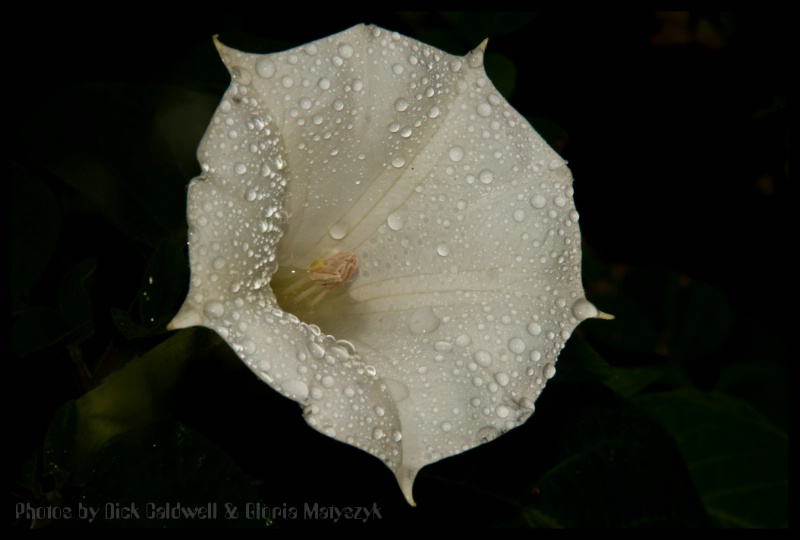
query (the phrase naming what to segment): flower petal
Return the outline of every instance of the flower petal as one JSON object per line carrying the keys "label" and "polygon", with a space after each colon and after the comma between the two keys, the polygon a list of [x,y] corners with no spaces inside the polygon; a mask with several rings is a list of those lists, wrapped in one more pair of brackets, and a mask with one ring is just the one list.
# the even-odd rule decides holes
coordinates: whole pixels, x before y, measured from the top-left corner
{"label": "flower petal", "polygon": [[424,465],[477,446],[527,420],[565,342],[580,320],[600,315],[585,298],[580,278],[580,237],[569,172],[563,161],[499,94],[487,78],[482,65],[484,43],[462,59],[380,28],[362,25],[299,48],[270,55],[252,55],[217,45],[233,79],[198,150],[204,173],[190,184],[188,200],[192,278],[190,293],[171,327],[204,325],[217,331],[257,375],[278,391],[302,404],[310,426],[379,457],[394,471],[410,504],[414,477]]}

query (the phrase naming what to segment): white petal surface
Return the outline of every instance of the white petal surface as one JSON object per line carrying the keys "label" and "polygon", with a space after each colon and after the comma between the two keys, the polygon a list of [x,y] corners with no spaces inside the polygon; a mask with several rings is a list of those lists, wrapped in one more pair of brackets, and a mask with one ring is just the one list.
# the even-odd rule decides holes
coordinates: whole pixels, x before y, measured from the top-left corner
{"label": "white petal surface", "polygon": [[[394,471],[409,502],[414,478],[422,466],[479,445],[528,419],[565,342],[579,321],[599,314],[585,298],[580,277],[580,236],[568,167],[490,83],[482,67],[483,45],[462,59],[378,27],[360,26],[299,48],[270,55],[246,54],[217,44],[233,79],[197,152],[204,172],[188,188],[192,288],[172,327],[204,325],[218,332],[257,375],[278,391],[302,404],[308,423],[320,431],[378,456]],[[338,287],[309,279],[308,269],[344,252],[353,252],[359,267],[349,278],[330,277]]]}

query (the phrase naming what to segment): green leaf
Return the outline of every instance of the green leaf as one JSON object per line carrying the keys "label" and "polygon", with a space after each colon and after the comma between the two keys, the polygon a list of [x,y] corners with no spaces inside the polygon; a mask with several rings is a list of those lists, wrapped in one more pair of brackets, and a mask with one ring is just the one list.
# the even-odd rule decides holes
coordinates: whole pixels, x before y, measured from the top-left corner
{"label": "green leaf", "polygon": [[12,351],[16,356],[23,357],[37,351],[62,342],[70,342],[71,330],[59,311],[49,308],[34,308],[23,311],[13,322],[11,331],[12,337]]}
{"label": "green leaf", "polygon": [[663,424],[674,438],[687,464],[694,483],[708,512],[721,527],[788,527],[788,435],[776,428],[750,406],[736,399],[718,394],[685,389],[676,391],[638,397],[634,402]]}
{"label": "green leaf", "polygon": [[88,258],[74,264],[63,278],[59,292],[59,304],[61,312],[67,324],[74,328],[83,327],[87,338],[92,332],[92,304],[86,289],[87,282],[96,269],[96,259]]}
{"label": "green leaf", "polygon": [[166,325],[180,305],[188,280],[187,263],[181,251],[176,248],[175,244],[162,242],[150,258],[145,273],[139,298],[140,314],[144,326],[151,328],[158,325],[162,332],[166,331]]}
{"label": "green leaf", "polygon": [[145,429],[162,417],[168,409],[170,391],[179,379],[187,360],[205,349],[214,340],[210,332],[190,331],[177,333],[144,355],[115,373],[101,385],[79,399],[77,403],[79,413],[78,430],[78,444],[76,462],[76,474],[82,475],[89,460],[109,439],[126,432]]}
{"label": "green leaf", "polygon": [[564,407],[563,421],[569,426],[559,444],[560,450],[558,459],[534,485],[531,496],[521,508],[526,524],[536,527],[647,527],[702,526],[706,519],[678,449],[661,427],[629,404],[586,386],[572,386],[585,395],[576,399],[582,404],[575,411],[580,414],[573,418],[569,407]]}
{"label": "green leaf", "polygon": [[11,273],[13,312],[18,310],[17,302],[27,302],[29,294],[35,282],[41,275],[52,256],[58,239],[61,222],[59,209],[52,193],[45,183],[35,174],[17,163],[12,163],[12,195],[11,200],[12,222],[12,240]]}
{"label": "green leaf", "polygon": [[81,501],[84,506],[100,510],[92,525],[130,528],[155,527],[269,527],[273,522],[269,519],[259,519],[251,510],[264,506],[247,479],[228,456],[204,437],[185,426],[174,422],[166,422],[155,429],[130,433],[115,438],[101,450],[93,461]]}

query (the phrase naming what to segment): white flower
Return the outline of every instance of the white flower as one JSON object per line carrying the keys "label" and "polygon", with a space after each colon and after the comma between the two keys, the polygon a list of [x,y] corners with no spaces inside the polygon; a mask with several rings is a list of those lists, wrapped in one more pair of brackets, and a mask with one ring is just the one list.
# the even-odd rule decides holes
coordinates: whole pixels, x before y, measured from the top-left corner
{"label": "white flower", "polygon": [[580,238],[569,170],[560,158],[494,88],[481,65],[485,43],[462,59],[378,27],[362,25],[284,53],[254,56],[216,44],[233,80],[216,112],[197,153],[204,173],[189,185],[188,206],[191,285],[187,300],[170,327],[207,326],[221,335],[256,374],[276,390],[302,404],[307,422],[319,431],[376,455],[393,470],[411,505],[413,480],[422,466],[480,445],[527,420],[567,338],[580,321],[599,314],[585,298],[580,277]]}

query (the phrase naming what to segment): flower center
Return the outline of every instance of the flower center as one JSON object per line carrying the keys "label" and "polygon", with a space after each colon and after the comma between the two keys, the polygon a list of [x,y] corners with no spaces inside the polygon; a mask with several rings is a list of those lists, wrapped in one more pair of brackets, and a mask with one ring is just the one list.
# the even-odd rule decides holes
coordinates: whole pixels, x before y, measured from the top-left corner
{"label": "flower center", "polygon": [[281,308],[300,317],[305,320],[303,316],[316,311],[321,300],[333,292],[337,298],[343,296],[340,288],[352,278],[358,267],[358,257],[352,252],[344,251],[327,258],[314,259],[307,270],[280,266],[273,276],[270,283],[273,292]]}

